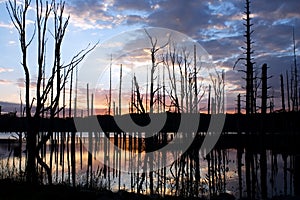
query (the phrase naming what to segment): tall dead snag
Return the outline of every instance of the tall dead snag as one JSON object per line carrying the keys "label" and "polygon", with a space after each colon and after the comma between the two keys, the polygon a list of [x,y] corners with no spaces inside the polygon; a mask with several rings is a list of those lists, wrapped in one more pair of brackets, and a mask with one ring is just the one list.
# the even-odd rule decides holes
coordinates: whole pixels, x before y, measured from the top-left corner
{"label": "tall dead snag", "polygon": [[27,49],[28,47],[31,43],[34,37],[34,34],[32,37],[28,42],[27,39],[27,34],[26,36],[27,31],[26,22],[27,12],[30,5],[31,0],[25,0],[23,4],[24,5],[17,5],[17,4],[16,0],[12,1],[8,1],[6,4],[6,7],[12,22],[14,26],[17,30],[19,35],[19,39],[22,55],[22,65],[25,75],[25,103],[26,117],[30,117],[31,116],[30,103],[29,92],[30,82],[30,78],[29,69],[27,63]]}
{"label": "tall dead snag", "polygon": [[254,110],[254,105],[253,107],[254,101],[254,89],[253,80],[254,82],[253,73],[253,64],[255,64],[251,61],[253,60],[252,55],[254,52],[252,49],[252,44],[254,43],[251,37],[254,31],[250,29],[253,25],[251,22],[252,17],[251,19],[250,14],[251,16],[250,7],[250,0],[246,0],[245,7],[245,11],[244,13],[246,17],[242,19],[245,21],[244,25],[246,29],[244,34],[246,47],[241,47],[244,51],[245,57],[242,57],[237,60],[234,65],[233,70],[236,66],[240,60],[245,60],[245,64],[244,64],[246,68],[245,70],[238,70],[244,72],[246,75],[245,79],[246,81],[246,114],[252,114]]}
{"label": "tall dead snag", "polygon": [[207,110],[208,114],[210,114],[211,100],[211,85],[209,85],[208,96],[208,106]]}
{"label": "tall dead snag", "polygon": [[295,39],[294,26],[293,28],[293,46],[294,62],[294,86],[293,99],[294,105],[293,109],[294,111],[298,111],[299,104],[298,95],[298,73],[297,64],[296,47]]}
{"label": "tall dead snag", "polygon": [[182,52],[183,56],[184,72],[184,91],[185,95],[184,95],[186,99],[185,102],[186,111],[188,114],[189,110],[189,89],[188,91],[189,81],[188,73],[190,63],[189,58],[189,52],[187,52],[185,48],[184,48]]}
{"label": "tall dead snag", "polygon": [[196,50],[196,45],[194,45],[194,96],[195,94],[194,99],[195,113],[198,113],[198,94],[197,79],[197,65]]}
{"label": "tall dead snag", "polygon": [[154,100],[155,92],[156,92],[154,89],[154,74],[156,70],[158,65],[160,62],[156,60],[156,55],[158,51],[164,48],[169,44],[169,40],[164,44],[161,46],[157,47],[157,38],[154,38],[150,35],[146,29],[145,28],[145,33],[146,33],[150,41],[151,45],[150,51],[151,55],[151,61],[152,65],[150,71],[150,104],[149,102],[150,109],[150,113],[153,113]]}
{"label": "tall dead snag", "polygon": [[[158,90],[154,90],[154,74],[160,62],[156,60],[156,56],[157,52],[167,46],[169,42],[169,40],[164,44],[161,46],[157,47],[157,38],[153,38],[148,32],[145,28],[145,33],[146,33],[150,41],[151,45],[150,51],[151,55],[151,64],[152,62],[150,73],[150,113],[153,113],[154,100],[155,92]],[[150,194],[152,194],[154,193],[153,184],[153,156],[149,156],[149,162],[150,170],[149,174],[150,184]],[[152,142],[150,142],[146,145],[153,145]],[[145,158],[146,160],[148,159],[146,158]]]}
{"label": "tall dead snag", "polygon": [[289,80],[288,71],[286,71],[286,79],[287,89],[286,87],[287,91],[287,95],[288,109],[289,113],[291,111],[290,98],[290,93],[289,84]]}
{"label": "tall dead snag", "polygon": [[86,98],[87,102],[87,116],[90,116],[90,109],[89,96],[89,84],[87,84],[86,91],[86,96],[87,100]]}
{"label": "tall dead snag", "polygon": [[282,111],[285,112],[286,111],[285,108],[285,100],[284,87],[284,83],[283,76],[281,73],[280,77],[281,87],[281,92],[282,106]]}
{"label": "tall dead snag", "polygon": [[74,117],[77,117],[77,94],[78,90],[77,92],[78,88],[78,69],[76,66],[76,71],[75,78],[76,76],[75,81],[75,90],[74,105]]}
{"label": "tall dead snag", "polygon": [[245,47],[246,53],[245,51],[246,57],[246,105],[246,114],[252,114],[253,112],[253,101],[254,103],[253,94],[253,67],[252,56],[253,52],[252,47],[253,42],[251,37],[253,33],[253,29],[252,31],[251,28],[253,25],[251,22],[250,13],[251,15],[250,8],[250,1],[248,0],[246,0],[246,8],[245,6],[246,11],[245,12],[246,18],[244,18],[245,22],[246,32],[245,30],[246,44],[246,49]]}
{"label": "tall dead snag", "polygon": [[238,94],[237,99],[237,113],[240,114],[241,114],[241,96],[242,95]]}
{"label": "tall dead snag", "polygon": [[29,128],[27,131],[27,142],[26,147],[28,150],[28,156],[26,168],[26,175],[27,181],[32,182],[37,182],[37,177],[35,169],[34,148],[29,148],[35,144],[35,138],[32,132],[29,127],[30,127],[31,114],[30,101],[30,75],[29,68],[27,64],[27,51],[28,47],[31,43],[34,37],[34,34],[28,42],[27,40],[26,34],[27,32],[26,21],[27,13],[31,0],[25,0],[22,5],[17,5],[16,0],[13,1],[9,1],[6,3],[6,7],[12,22],[17,31],[18,31],[19,37],[20,46],[22,54],[22,66],[24,71],[25,77],[25,106],[27,122],[27,127]]}
{"label": "tall dead snag", "polygon": [[145,111],[142,100],[140,93],[139,87],[138,83],[136,79],[136,76],[134,76],[134,83],[136,88],[137,98],[137,106],[135,103],[134,105],[138,111],[139,113],[143,113],[144,115]]}
{"label": "tall dead snag", "polygon": [[180,76],[180,103],[181,101],[180,106],[181,113],[182,112],[184,112],[184,99],[186,94],[185,91],[185,77],[183,68],[184,66],[184,60],[182,56],[181,55],[177,55],[177,63],[179,68]]}
{"label": "tall dead snag", "polygon": [[171,83],[171,88],[169,94],[171,101],[172,105],[175,107],[175,111],[178,112],[180,112],[180,107],[177,92],[177,86],[176,73],[177,69],[176,68],[175,69],[176,65],[177,52],[176,47],[174,43],[172,47],[170,44],[168,53],[166,53],[163,59],[163,62],[167,69],[169,77],[170,85]]}
{"label": "tall dead snag", "polygon": [[[261,177],[261,195],[262,199],[267,199],[267,165],[266,150],[262,147],[261,146],[260,159],[260,163],[261,173],[260,171]],[[267,73],[267,64],[263,64],[262,69],[262,73],[261,78],[262,84],[261,109],[261,113],[263,117],[266,113],[267,109],[267,100],[268,96],[267,91],[268,91],[267,80],[268,80]],[[262,118],[261,127],[261,134],[265,134],[265,130],[263,128],[264,121],[264,117]],[[265,141],[262,141],[262,145],[263,143]]]}
{"label": "tall dead snag", "polygon": [[224,77],[224,71],[220,72],[216,71],[216,78],[214,78],[212,74],[210,74],[211,82],[212,80],[212,85],[214,92],[214,102],[212,106],[215,110],[215,111],[216,112],[211,114],[219,113],[223,113],[224,111],[223,106],[224,98],[223,94],[224,95],[225,84]]}
{"label": "tall dead snag", "polygon": [[108,107],[108,115],[111,115],[111,111],[112,97],[112,54],[111,56],[111,61],[109,71],[109,92]]}
{"label": "tall dead snag", "polygon": [[261,105],[261,112],[262,114],[266,114],[267,106],[267,97],[268,99],[267,92],[268,88],[267,83],[267,64],[264,64],[262,67],[262,73],[261,77],[262,83],[262,88]]}
{"label": "tall dead snag", "polygon": [[[34,33],[29,41],[27,41],[26,36],[27,12],[30,6],[31,0],[26,0],[18,5],[16,0],[9,0],[6,5],[7,10],[14,25],[18,32],[22,55],[22,64],[25,74],[25,88],[26,114],[28,126],[26,143],[27,151],[26,177],[28,182],[37,183],[38,179],[36,162],[44,168],[48,176],[48,181],[50,185],[52,182],[52,175],[51,169],[39,154],[40,149],[45,146],[46,143],[52,135],[52,130],[50,129],[47,134],[43,136],[37,142],[37,136],[39,132],[39,120],[45,113],[50,112],[50,123],[53,123],[53,120],[63,108],[59,108],[60,93],[63,90],[73,68],[77,66],[90,51],[94,49],[96,45],[91,48],[87,48],[81,51],[73,57],[69,63],[62,65],[61,58],[61,49],[62,43],[69,21],[69,17],[63,17],[64,9],[64,2],[57,3],[53,0],[50,5],[47,1],[44,5],[42,1],[36,0],[35,8],[36,12],[35,26]],[[32,118],[31,114],[34,101],[30,105],[30,71],[27,62],[27,49],[31,42],[36,37],[37,43],[37,64],[36,97],[31,99],[35,100],[35,110]],[[45,63],[47,43],[47,29],[51,33],[54,45],[54,55],[50,57],[53,58],[53,65],[46,84],[45,77]],[[51,13],[54,15],[53,21],[54,23],[52,27],[48,27],[49,23],[48,19]],[[65,75],[61,74],[61,70],[66,70]]]}
{"label": "tall dead snag", "polygon": [[119,86],[119,110],[118,114],[121,115],[121,105],[122,91],[122,63],[120,66],[120,78],[119,83],[120,81]]}
{"label": "tall dead snag", "polygon": [[[252,55],[253,54],[252,45],[254,43],[251,37],[253,33],[251,19],[250,14],[251,16],[250,7],[250,0],[246,0],[245,7],[245,11],[244,13],[246,17],[242,19],[245,21],[244,25],[246,30],[244,35],[245,37],[245,41],[246,47],[241,47],[246,51],[244,52],[245,56],[246,57],[240,58],[238,59],[234,65],[233,69],[234,68],[240,60],[245,60],[245,64],[246,70],[240,70],[245,73],[246,73],[246,78],[245,76],[246,82],[246,114],[249,115],[254,113],[254,104],[255,98],[254,100],[253,83],[253,64],[255,64],[251,61],[253,60]],[[253,155],[249,148],[246,148],[245,158],[246,174],[246,185],[247,197],[250,198],[255,191],[251,190],[256,188],[252,187],[251,189],[251,182],[253,182],[256,180],[251,180],[250,174],[251,172],[250,167],[252,161],[253,164]]]}

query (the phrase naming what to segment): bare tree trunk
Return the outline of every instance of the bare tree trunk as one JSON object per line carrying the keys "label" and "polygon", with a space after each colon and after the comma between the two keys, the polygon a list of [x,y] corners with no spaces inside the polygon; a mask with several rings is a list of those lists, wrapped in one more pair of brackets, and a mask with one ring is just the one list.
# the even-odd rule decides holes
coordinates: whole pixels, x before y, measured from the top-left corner
{"label": "bare tree trunk", "polygon": [[119,82],[120,80],[119,87],[119,110],[118,114],[121,115],[122,110],[121,106],[122,107],[121,103],[122,93],[122,63],[120,66],[120,78]]}
{"label": "bare tree trunk", "polygon": [[282,106],[282,111],[285,111],[285,100],[284,87],[283,76],[281,73],[280,77],[281,87],[281,92]]}
{"label": "bare tree trunk", "polygon": [[241,114],[241,96],[239,93],[237,101],[237,113],[240,114]]}
{"label": "bare tree trunk", "polygon": [[290,95],[289,82],[288,71],[286,71],[286,77],[287,91],[287,95],[288,109],[289,113],[291,111],[290,100]]}
{"label": "bare tree trunk", "polygon": [[159,63],[156,60],[156,53],[161,49],[162,49],[168,45],[169,41],[163,45],[159,47],[157,47],[157,39],[155,39],[148,33],[146,29],[145,28],[145,33],[146,33],[151,43],[151,47],[150,51],[151,55],[151,60],[152,64],[150,74],[150,109],[150,113],[153,113],[154,99],[155,94],[154,87],[154,74]]}
{"label": "bare tree trunk", "polygon": [[208,99],[208,110],[207,108],[208,114],[210,114],[211,104],[210,100],[211,102],[211,85],[209,85]]}
{"label": "bare tree trunk", "polygon": [[69,102],[69,116],[71,119],[72,115],[72,97],[73,83],[73,70],[75,69],[72,69],[71,72],[70,79],[71,77],[70,82],[70,87]]}
{"label": "bare tree trunk", "polygon": [[198,113],[198,92],[197,88],[198,90],[197,85],[197,68],[196,53],[196,45],[194,45],[194,92],[195,94],[194,99],[195,113]]}
{"label": "bare tree trunk", "polygon": [[111,115],[111,106],[112,100],[111,102],[112,96],[112,70],[111,72],[112,68],[111,70],[112,66],[112,56],[111,58],[111,62],[109,70],[110,70],[109,73],[109,93],[108,108],[108,115]]}
{"label": "bare tree trunk", "polygon": [[27,48],[31,42],[30,40],[27,44],[26,37],[26,18],[28,9],[30,5],[30,1],[25,0],[23,5],[17,5],[16,1],[9,1],[6,3],[6,7],[9,14],[12,22],[19,33],[19,37],[22,55],[22,66],[24,71],[25,77],[25,106],[28,130],[27,131],[27,141],[26,145],[27,151],[27,156],[26,175],[27,173],[26,179],[28,182],[37,183],[36,165],[35,158],[35,134],[31,128],[31,119],[30,96],[30,77],[29,70],[27,64]]}
{"label": "bare tree trunk", "polygon": [[266,114],[267,106],[267,97],[268,99],[267,92],[268,87],[267,84],[267,66],[265,63],[262,67],[262,78],[261,76],[262,82],[262,95],[261,112],[262,114]]}
{"label": "bare tree trunk", "polygon": [[89,104],[90,106],[89,101],[89,84],[87,84],[87,89],[86,90],[87,94],[86,99],[87,97],[87,116],[91,115],[90,114],[90,111]]}
{"label": "bare tree trunk", "polygon": [[298,111],[298,73],[297,64],[296,47],[295,39],[294,26],[293,28],[293,45],[294,61],[294,74],[295,78],[294,89],[294,96],[295,106],[294,110],[297,111]]}
{"label": "bare tree trunk", "polygon": [[245,23],[246,29],[246,35],[245,33],[246,41],[246,69],[246,114],[252,114],[253,112],[253,69],[252,56],[251,56],[253,53],[251,46],[253,42],[251,38],[251,36],[253,32],[253,30],[251,30],[252,23],[251,22],[250,13],[251,15],[250,8],[250,0],[246,0],[246,12],[245,10],[246,17],[245,22],[246,20],[246,25]]}

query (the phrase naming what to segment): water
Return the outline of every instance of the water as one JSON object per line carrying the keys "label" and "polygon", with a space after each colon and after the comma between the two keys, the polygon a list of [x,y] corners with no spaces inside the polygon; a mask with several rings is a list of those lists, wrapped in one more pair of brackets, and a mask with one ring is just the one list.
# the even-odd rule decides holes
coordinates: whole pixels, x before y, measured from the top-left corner
{"label": "water", "polygon": [[[251,165],[247,166],[245,148],[239,149],[215,149],[206,156],[196,147],[190,148],[186,153],[173,151],[157,154],[152,158],[146,158],[146,143],[142,134],[135,133],[132,137],[110,133],[110,140],[105,140],[104,133],[93,133],[89,139],[89,133],[76,133],[75,143],[74,166],[72,165],[71,138],[71,133],[54,133],[52,137],[40,152],[44,162],[51,167],[53,183],[63,183],[82,185],[105,188],[115,191],[122,189],[130,191],[148,194],[152,192],[162,195],[208,196],[225,192],[230,193],[239,198],[247,196],[247,169],[250,174],[250,185],[253,196],[260,198],[262,190],[261,156],[260,152],[251,151],[251,157],[247,159]],[[266,153],[266,164],[267,170],[265,175],[267,183],[267,193],[268,197],[283,195],[294,195],[294,186],[295,156],[291,153],[274,151],[270,148]],[[8,177],[22,178],[24,174],[26,161],[26,149],[24,141],[20,151],[18,142],[3,141],[11,135],[2,133],[0,147],[0,175],[2,179]],[[44,170],[39,167],[42,182],[47,183],[47,176]],[[170,165],[166,165],[167,161],[177,157],[177,153],[185,153]],[[160,166],[152,173],[148,170],[154,166]],[[170,134],[168,139],[169,143],[172,138]],[[116,150],[115,146],[121,148]]]}

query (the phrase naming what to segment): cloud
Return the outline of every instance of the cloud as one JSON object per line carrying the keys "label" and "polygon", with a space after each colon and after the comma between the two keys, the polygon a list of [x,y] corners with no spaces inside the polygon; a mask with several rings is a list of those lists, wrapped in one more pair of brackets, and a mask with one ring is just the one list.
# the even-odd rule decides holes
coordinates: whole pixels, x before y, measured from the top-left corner
{"label": "cloud", "polygon": [[0,73],[8,72],[12,72],[15,70],[11,68],[6,68],[0,67]]}
{"label": "cloud", "polygon": [[75,1],[68,1],[67,4],[66,9],[66,13],[70,13],[71,18],[70,22],[76,27],[82,28],[83,30],[90,29],[99,29],[112,28],[111,23],[114,19],[112,18],[114,17],[109,14],[108,15],[107,9],[109,6],[106,1],[101,2],[99,1],[90,1],[92,0],[86,1],[77,0]]}
{"label": "cloud", "polygon": [[[70,13],[71,17],[70,23],[75,27],[82,30],[93,30],[118,29],[118,27],[124,27],[129,30],[132,27],[160,27],[172,29],[183,33],[199,42],[213,57],[215,64],[221,68],[227,69],[226,80],[231,83],[230,88],[233,93],[240,91],[242,85],[245,85],[245,81],[241,77],[244,75],[231,70],[237,59],[244,56],[244,50],[240,48],[245,46],[244,39],[244,35],[243,16],[245,1],[235,0],[224,1],[216,0],[209,1],[179,0],[101,0],[72,0],[66,2],[66,13]],[[258,69],[263,63],[267,63],[270,67],[269,74],[274,75],[274,79],[270,79],[269,84],[273,86],[276,93],[279,87],[278,82],[278,75],[290,69],[293,60],[292,31],[292,27],[295,27],[296,49],[297,56],[299,51],[300,32],[299,29],[300,25],[299,0],[291,0],[287,1],[277,0],[273,0],[271,4],[269,1],[251,1],[252,20],[254,33],[252,38],[254,42],[253,47],[254,52],[253,57]],[[0,22],[0,27],[12,29],[14,25]],[[117,42],[109,44],[106,50],[114,47],[117,48],[122,44]],[[141,55],[141,57],[135,57],[137,62],[142,62],[147,55]],[[240,62],[239,69],[244,69],[244,63]],[[14,44],[13,39],[9,43]],[[124,45],[127,48],[131,47]]]}
{"label": "cloud", "polygon": [[114,2],[116,3],[113,6],[117,8],[119,10],[125,10],[142,11],[149,11],[151,8],[151,3],[150,1],[140,0],[139,1],[133,0],[119,0]]}
{"label": "cloud", "polygon": [[[21,88],[24,88],[25,86],[25,79],[23,78],[18,78],[16,82],[16,85]],[[35,89],[36,87],[36,83],[35,82],[31,82],[30,85],[30,87],[31,89]]]}
{"label": "cloud", "polygon": [[2,28],[13,29],[14,27],[12,23],[5,23],[1,21],[0,22],[0,28]]}
{"label": "cloud", "polygon": [[0,79],[0,85],[3,85],[12,84],[12,81],[3,79]]}
{"label": "cloud", "polygon": [[111,29],[117,26],[122,25],[134,25],[139,24],[143,25],[147,24],[147,18],[152,11],[157,9],[157,5],[152,4],[150,1],[118,0],[90,1],[77,0],[72,1],[68,1],[66,7],[71,16],[71,23],[75,26],[84,30],[91,29]]}
{"label": "cloud", "polygon": [[15,45],[17,43],[15,42],[17,41],[12,40],[8,41],[8,44],[11,45]]}

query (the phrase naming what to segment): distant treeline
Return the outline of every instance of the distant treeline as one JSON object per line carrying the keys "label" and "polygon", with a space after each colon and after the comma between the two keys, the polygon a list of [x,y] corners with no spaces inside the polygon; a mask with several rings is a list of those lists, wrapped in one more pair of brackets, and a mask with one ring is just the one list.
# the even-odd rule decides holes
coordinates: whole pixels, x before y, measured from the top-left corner
{"label": "distant treeline", "polygon": [[[299,121],[300,117],[300,112],[284,112],[282,113],[272,113],[263,115],[261,114],[246,115],[240,114],[226,114],[223,130],[222,132],[251,132],[251,134],[263,133],[294,134],[298,133],[300,130],[300,125]],[[121,130],[114,119],[117,117],[121,120],[129,115],[115,116],[115,117],[107,115],[97,115],[99,116],[93,116],[81,118],[76,118],[76,124],[81,126],[76,126],[74,122],[74,118],[57,118],[53,119],[43,118],[33,118],[30,120],[37,121],[30,124],[36,124],[40,131],[71,132],[87,132],[91,131],[116,132],[134,132],[137,130],[130,130],[130,125],[127,130]],[[13,117],[9,116],[0,116],[0,132],[26,132],[27,129],[26,124],[26,118]],[[182,116],[186,119],[191,119],[190,123],[198,123],[194,121],[197,114],[167,113],[167,117],[162,129],[160,131],[154,130],[156,132],[178,132]],[[211,116],[220,116],[225,114],[208,115],[210,114],[200,114],[199,121],[198,132],[207,132],[211,121]],[[151,120],[148,114],[129,114],[133,121],[133,123],[143,126],[147,125]],[[188,126],[179,131],[189,132],[193,131]],[[95,117],[97,117],[100,126],[93,124]],[[152,114],[152,117],[160,117],[164,114]],[[212,121],[212,123],[220,123],[217,121]]]}

